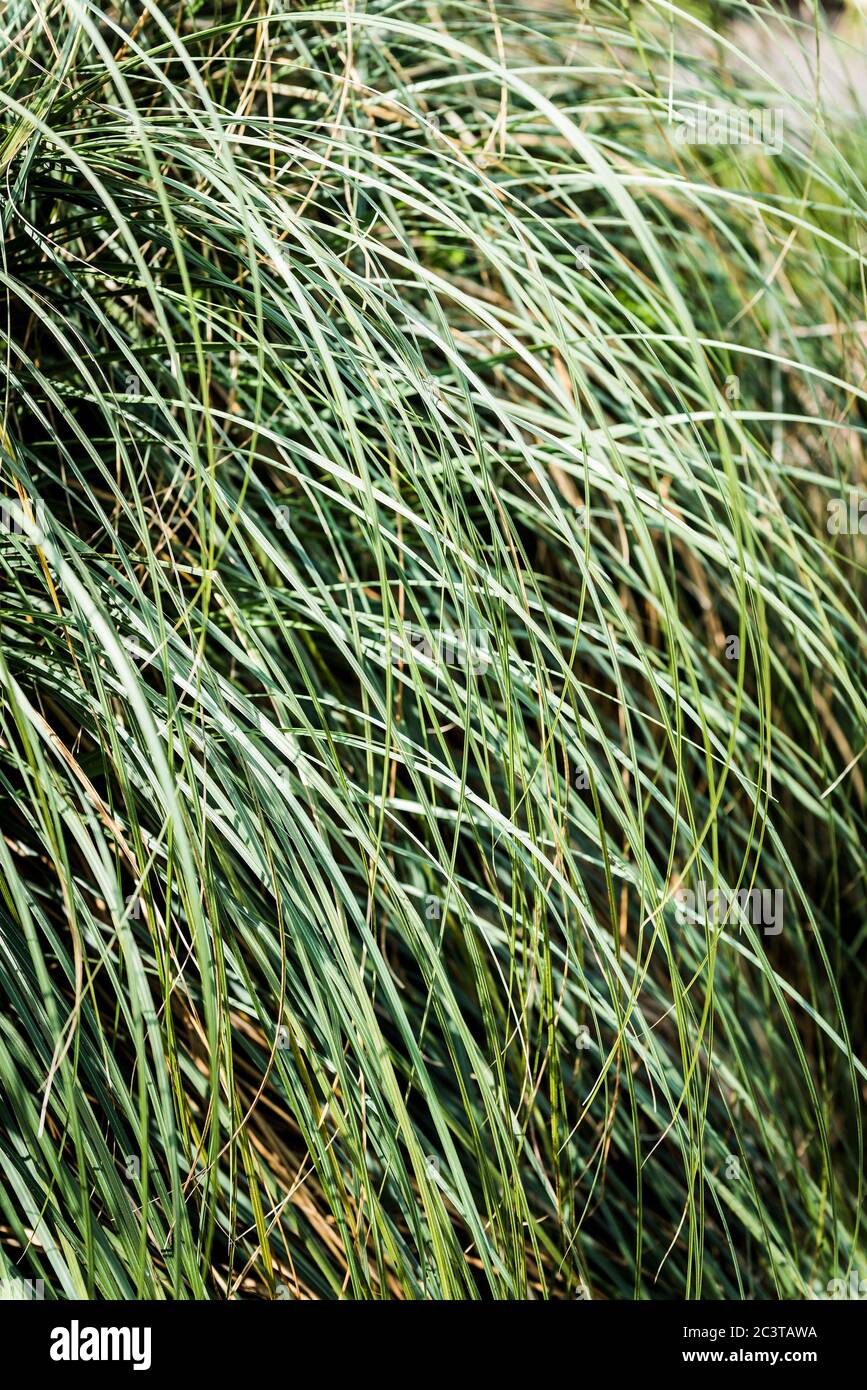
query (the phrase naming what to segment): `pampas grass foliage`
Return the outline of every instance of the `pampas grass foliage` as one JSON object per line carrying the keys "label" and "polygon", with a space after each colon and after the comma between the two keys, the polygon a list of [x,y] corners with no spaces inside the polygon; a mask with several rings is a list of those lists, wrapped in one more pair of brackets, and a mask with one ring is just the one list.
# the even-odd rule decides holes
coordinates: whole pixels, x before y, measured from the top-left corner
{"label": "pampas grass foliage", "polygon": [[[0,37],[3,333],[0,721],[0,1277],[43,1279],[50,1298],[561,1299],[804,1297],[863,1264],[865,563],[859,520],[865,427],[864,142],[855,120],[824,97],[800,101],[726,37],[731,11],[811,53],[827,22],[756,6],[427,4],[378,0],[338,5],[9,0]],[[783,146],[686,143],[676,131],[699,108],[782,111]],[[771,936],[748,913],[684,923],[677,896],[699,887],[783,892],[782,931]],[[857,524],[828,529],[840,498]]]}

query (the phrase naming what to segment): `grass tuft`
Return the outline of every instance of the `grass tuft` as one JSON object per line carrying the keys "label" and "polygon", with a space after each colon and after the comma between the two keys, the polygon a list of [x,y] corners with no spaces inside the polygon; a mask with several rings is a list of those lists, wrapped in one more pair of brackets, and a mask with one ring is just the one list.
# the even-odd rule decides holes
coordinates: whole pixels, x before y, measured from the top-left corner
{"label": "grass tuft", "polygon": [[[3,402],[0,436],[0,1278],[44,1279],[48,1298],[803,1298],[863,1267],[866,743],[865,139],[843,89],[789,85],[754,51],[845,53],[825,18],[752,5],[438,3],[118,0],[9,0],[0,20]],[[765,144],[732,141],[765,112]],[[710,111],[726,141],[699,140]]]}

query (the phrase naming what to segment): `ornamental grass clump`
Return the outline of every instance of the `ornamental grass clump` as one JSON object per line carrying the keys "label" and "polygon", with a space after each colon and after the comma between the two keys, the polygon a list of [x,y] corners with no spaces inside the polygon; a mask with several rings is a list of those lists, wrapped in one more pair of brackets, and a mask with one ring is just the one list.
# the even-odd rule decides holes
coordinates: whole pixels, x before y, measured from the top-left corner
{"label": "ornamental grass clump", "polygon": [[[420,4],[119,0],[8,0],[0,34],[3,368],[0,559],[0,1278],[43,1280],[46,1298],[605,1299],[807,1297],[862,1268],[865,927],[865,372],[865,136],[839,93],[789,91],[743,45],[745,23],[809,54],[835,44],[827,22],[751,6]],[[721,139],[701,139],[705,112],[735,112]]]}

